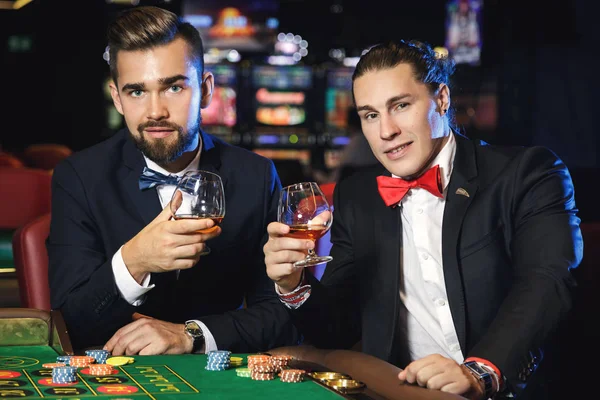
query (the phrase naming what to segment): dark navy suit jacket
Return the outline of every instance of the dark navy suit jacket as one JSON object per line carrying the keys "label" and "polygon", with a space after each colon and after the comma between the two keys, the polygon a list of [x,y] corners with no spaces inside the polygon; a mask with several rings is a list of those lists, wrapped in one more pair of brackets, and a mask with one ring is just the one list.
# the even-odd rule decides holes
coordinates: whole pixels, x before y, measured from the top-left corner
{"label": "dark navy suit jacket", "polygon": [[182,323],[188,319],[198,319],[206,324],[220,348],[240,352],[253,352],[297,343],[297,336],[288,316],[276,296],[273,282],[267,277],[262,247],[266,239],[266,224],[276,219],[276,208],[281,185],[272,161],[240,148],[230,145],[202,132],[202,150],[199,169],[214,171],[222,177],[226,198],[226,215],[221,225],[223,234],[210,241],[211,255],[201,257],[197,266],[181,271],[177,280],[176,272],[152,274],[151,282],[157,286],[147,293],[145,303],[139,307],[132,306],[121,297],[112,272],[111,260],[116,251],[156,217],[162,210],[156,189],[140,191],[137,181],[146,161],[123,129],[106,141],[75,154],[57,166],[53,174],[51,231],[47,242],[52,309],[60,309],[65,318],[70,336],[76,348],[102,345],[121,327],[132,321],[131,316],[135,311],[163,320]]}
{"label": "dark navy suit jacket", "polygon": [[[518,392],[524,391],[541,362],[541,349],[571,306],[571,289],[574,284],[570,269],[577,267],[582,257],[583,246],[574,198],[574,189],[567,167],[553,152],[541,147],[497,147],[456,135],[456,155],[448,188],[442,226],[442,247],[444,278],[454,324],[464,356],[482,357],[496,364]],[[320,282],[309,276],[313,293],[302,306],[291,312],[305,338],[317,346],[333,348],[349,347],[361,340],[363,351],[404,368],[410,361],[406,336],[406,311],[400,300],[399,291],[403,284],[401,259],[402,233],[400,208],[386,207],[378,193],[376,176],[390,174],[380,165],[357,173],[336,185],[334,196],[334,220],[331,233],[333,261],[328,264]]]}

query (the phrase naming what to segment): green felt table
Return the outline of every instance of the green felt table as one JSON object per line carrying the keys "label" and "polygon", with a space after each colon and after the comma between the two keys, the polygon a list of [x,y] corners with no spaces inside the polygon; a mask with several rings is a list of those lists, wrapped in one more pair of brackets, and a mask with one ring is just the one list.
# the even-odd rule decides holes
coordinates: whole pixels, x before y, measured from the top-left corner
{"label": "green felt table", "polygon": [[[134,356],[135,361],[124,366],[116,367],[117,373],[100,377],[88,375],[85,368],[78,369],[78,383],[64,385],[52,384],[51,369],[42,367],[42,363],[55,362],[58,354],[51,346],[0,346],[0,398],[63,398],[67,399],[102,397],[116,399],[195,399],[291,399],[309,399],[313,400],[342,399],[343,396],[308,378],[299,383],[286,383],[277,379],[270,381],[256,381],[249,378],[238,377],[234,368],[224,371],[209,371],[205,369],[207,359],[207,355],[184,355]],[[245,366],[246,354],[231,354],[243,357]]]}

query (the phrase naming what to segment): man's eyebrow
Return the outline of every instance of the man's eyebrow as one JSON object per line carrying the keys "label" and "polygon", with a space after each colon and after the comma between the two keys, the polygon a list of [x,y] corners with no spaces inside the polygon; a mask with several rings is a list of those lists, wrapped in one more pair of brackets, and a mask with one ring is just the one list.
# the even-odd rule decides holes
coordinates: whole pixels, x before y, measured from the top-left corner
{"label": "man's eyebrow", "polygon": [[[187,76],[179,74],[174,76],[162,78],[158,79],[159,84],[164,86],[168,86],[173,84],[181,80],[185,81],[189,81],[189,78]],[[129,90],[133,91],[138,90],[144,90],[146,87],[145,83],[141,82],[139,83],[129,83],[124,85],[121,90],[124,91]]]}
{"label": "man's eyebrow", "polygon": [[130,83],[123,85],[123,86],[121,90],[124,91],[129,91],[129,90],[133,91],[137,90],[141,90],[145,89],[145,84],[143,83]]}
{"label": "man's eyebrow", "polygon": [[[410,94],[406,93],[405,94],[401,94],[390,98],[386,101],[386,107],[390,107],[393,103],[397,102],[411,96]],[[369,105],[363,105],[356,108],[357,113],[358,112],[363,111],[376,111],[376,110],[373,106]]]}
{"label": "man's eyebrow", "polygon": [[389,98],[386,102],[386,107],[388,107],[388,108],[393,104],[399,101],[411,96],[410,94],[406,93]]}
{"label": "man's eyebrow", "polygon": [[180,75],[170,76],[172,77],[161,78],[159,79],[159,83],[163,85],[171,85],[176,82],[181,80],[185,81],[189,81],[189,79],[187,76],[179,74]]}

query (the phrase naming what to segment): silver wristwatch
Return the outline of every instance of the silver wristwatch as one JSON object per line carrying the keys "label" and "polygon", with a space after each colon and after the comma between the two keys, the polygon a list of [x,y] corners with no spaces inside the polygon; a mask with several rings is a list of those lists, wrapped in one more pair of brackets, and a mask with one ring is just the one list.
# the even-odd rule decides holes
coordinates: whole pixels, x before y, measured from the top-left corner
{"label": "silver wristwatch", "polygon": [[185,322],[185,331],[193,340],[193,346],[192,353],[195,353],[199,351],[205,343],[205,339],[204,334],[197,322],[193,320],[190,320]]}
{"label": "silver wristwatch", "polygon": [[471,373],[471,374],[484,383],[484,387],[486,399],[491,398],[494,394],[493,382],[493,378],[491,374],[488,370],[484,368],[474,361],[470,361],[463,364]]}

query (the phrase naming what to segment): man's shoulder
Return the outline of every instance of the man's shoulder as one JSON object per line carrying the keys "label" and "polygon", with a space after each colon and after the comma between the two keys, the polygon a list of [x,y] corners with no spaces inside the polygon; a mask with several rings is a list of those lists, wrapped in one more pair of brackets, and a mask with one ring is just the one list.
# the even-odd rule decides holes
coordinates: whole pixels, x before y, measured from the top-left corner
{"label": "man's shoulder", "polygon": [[483,141],[473,140],[472,144],[474,153],[479,184],[482,189],[499,182],[510,182],[517,184],[512,187],[519,187],[543,178],[552,174],[558,174],[565,177],[564,182],[567,183],[571,178],[567,167],[560,157],[548,147],[539,145],[526,146],[490,144]]}
{"label": "man's shoulder", "polygon": [[458,140],[464,143],[470,143],[474,150],[477,163],[480,168],[496,170],[505,170],[510,167],[518,167],[524,164],[535,163],[550,166],[563,163],[559,156],[551,149],[545,146],[539,145],[524,146],[522,145],[506,145],[489,143],[483,140],[477,139],[468,139],[459,135]]}
{"label": "man's shoulder", "polygon": [[127,134],[125,130],[120,130],[110,137],[104,140],[84,149],[76,151],[57,165],[53,174],[59,177],[65,174],[69,175],[74,171],[84,180],[95,176],[109,167],[118,164],[117,160],[122,160],[123,147],[128,139]]}
{"label": "man's shoulder", "polygon": [[66,160],[75,165],[82,165],[84,166],[92,164],[102,163],[114,157],[115,154],[121,152],[124,145],[128,139],[125,129],[116,132],[110,137],[87,148],[75,152]]}

